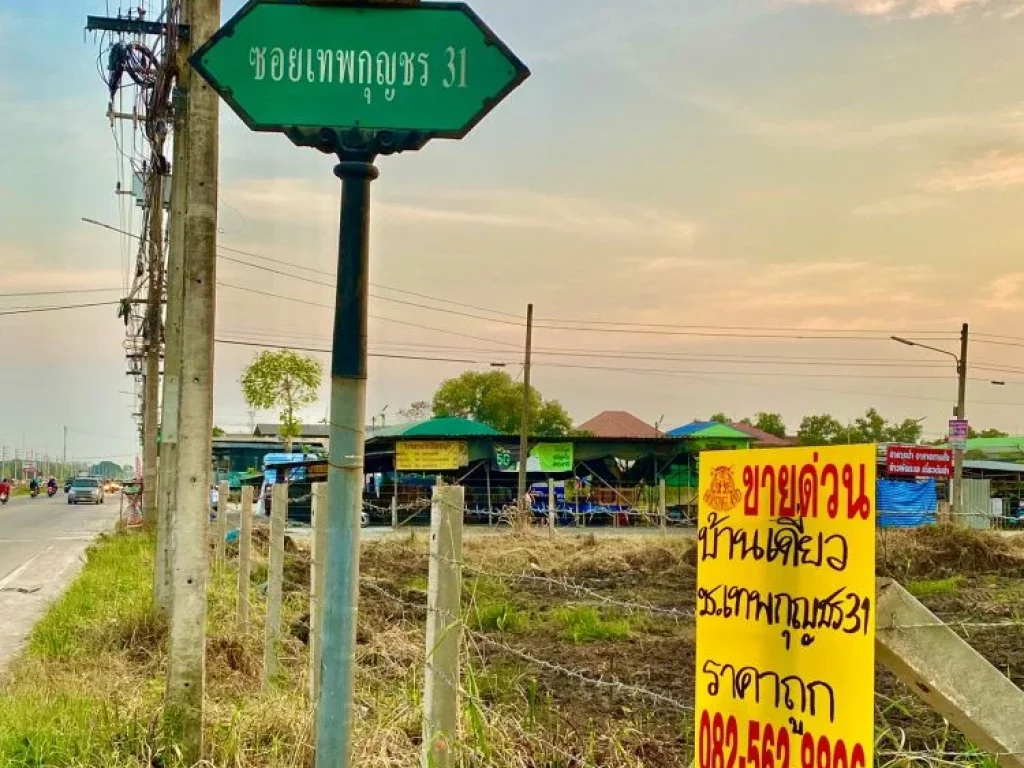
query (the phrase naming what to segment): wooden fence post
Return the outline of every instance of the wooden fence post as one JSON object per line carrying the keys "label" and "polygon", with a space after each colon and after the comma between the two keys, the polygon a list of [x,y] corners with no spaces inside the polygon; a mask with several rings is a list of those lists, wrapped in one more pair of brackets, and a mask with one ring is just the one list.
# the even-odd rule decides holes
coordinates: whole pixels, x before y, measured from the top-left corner
{"label": "wooden fence post", "polygon": [[456,763],[452,755],[452,743],[457,734],[460,675],[459,659],[462,629],[461,620],[461,579],[462,533],[465,492],[462,486],[439,486],[434,488],[432,505],[427,617],[422,766],[426,768],[448,768]]}
{"label": "wooden fence post", "polygon": [[230,489],[227,481],[221,481],[218,485],[218,497],[217,524],[216,528],[218,540],[216,549],[218,562],[222,567],[226,565],[226,548],[227,520]]}
{"label": "wooden fence post", "polygon": [[251,537],[252,521],[253,487],[247,485],[242,488],[239,537],[238,542],[239,554],[238,589],[238,628],[240,632],[244,632],[248,629],[249,611],[249,592],[251,573]]}
{"label": "wooden fence post", "polygon": [[277,645],[280,635],[284,561],[284,538],[288,504],[288,483],[280,480],[273,485],[270,530],[266,629],[263,684],[265,688],[269,686],[270,681],[278,672]]}
{"label": "wooden fence post", "polygon": [[327,516],[328,506],[327,495],[328,487],[326,483],[316,483],[312,489],[312,541],[309,636],[310,668],[310,702],[315,709],[319,701],[321,675],[323,606],[322,599],[324,592],[324,568],[327,544]]}

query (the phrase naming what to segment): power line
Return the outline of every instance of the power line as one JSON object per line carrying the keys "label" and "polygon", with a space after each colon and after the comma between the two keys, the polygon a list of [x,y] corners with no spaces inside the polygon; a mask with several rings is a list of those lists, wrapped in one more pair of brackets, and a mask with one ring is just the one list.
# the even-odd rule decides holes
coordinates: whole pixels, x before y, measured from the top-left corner
{"label": "power line", "polygon": [[[448,330],[383,316],[371,314],[369,318],[375,320],[399,324],[419,329],[440,333],[517,348],[517,345],[495,339]],[[260,295],[327,309],[334,309],[333,305],[320,302],[314,302],[304,299],[245,287],[218,281],[219,286]]]}
{"label": "power line", "polygon": [[70,310],[83,308],[103,306],[116,306],[121,303],[116,301],[114,302],[99,302],[60,306],[40,307],[0,311],[0,315],[11,315]]}
{"label": "power line", "polygon": [[[887,341],[889,333],[905,333],[928,336],[930,340],[954,339],[943,331],[925,330],[893,331],[882,329],[815,329],[790,327],[683,325],[550,318],[539,322],[554,323],[535,327],[549,330],[719,338],[806,340],[828,341],[837,340]],[[507,320],[486,317],[375,295],[376,299],[427,310],[485,321],[522,327],[524,323],[520,320]],[[377,288],[512,318],[519,318],[516,314],[462,303],[443,298],[378,284],[371,284]],[[305,271],[334,277],[333,273],[304,265],[218,244],[219,250],[269,261]],[[335,287],[322,281],[227,256],[221,255],[223,260],[324,287]],[[83,221],[115,232],[137,238],[134,234],[88,218],[82,217]],[[978,339],[979,343],[989,343],[1024,347],[1024,343],[1014,344]],[[742,333],[738,331],[762,331],[762,333]],[[1019,339],[1024,342],[1024,337],[997,337]],[[978,336],[997,336],[978,332]]]}
{"label": "power line", "polygon": [[[718,378],[713,378],[723,372],[711,372],[711,376],[693,375],[689,372],[681,371],[673,371],[661,372],[657,370],[591,366],[586,368],[596,370],[637,375],[647,375],[666,378],[676,378],[714,383],[724,383],[742,386],[771,387],[786,389],[862,396],[885,399],[896,399],[945,403],[950,401],[946,398],[910,395],[888,392],[870,392],[767,382],[749,382]],[[297,347],[251,341],[217,338],[215,342],[223,344],[262,348],[293,349],[300,351],[329,354],[331,350],[325,347]],[[411,356],[389,355],[371,352],[368,356],[396,359],[488,365],[494,362],[503,362],[508,365],[518,364],[517,361],[490,361],[421,356]],[[972,400],[977,405],[1024,407],[1024,403]],[[584,366],[553,363],[535,363],[543,367],[578,369]],[[838,378],[851,378],[846,375]]]}
{"label": "power line", "polygon": [[75,288],[62,290],[42,291],[13,292],[9,293],[0,293],[0,298],[43,296],[68,294],[95,293],[121,291],[122,287],[113,287],[111,288]]}

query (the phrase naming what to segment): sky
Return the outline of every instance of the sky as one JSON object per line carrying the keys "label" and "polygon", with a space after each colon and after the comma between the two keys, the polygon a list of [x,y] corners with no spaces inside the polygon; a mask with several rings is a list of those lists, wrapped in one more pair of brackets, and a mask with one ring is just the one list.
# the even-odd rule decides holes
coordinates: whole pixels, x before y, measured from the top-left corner
{"label": "sky", "polygon": [[[503,361],[513,376],[521,375],[524,308],[532,301],[536,313],[534,385],[582,422],[604,409],[623,409],[667,429],[720,410],[736,418],[759,411],[779,411],[794,432],[803,414],[829,412],[846,422],[873,405],[889,417],[922,419],[926,437],[941,436],[957,393],[953,359],[890,341],[898,333],[955,352],[961,322],[972,326],[968,415],[974,425],[1024,434],[1024,95],[1024,1],[1014,0],[657,0],[629,3],[607,0],[476,0],[473,7],[532,69],[532,77],[462,142],[435,141],[419,152],[381,159],[373,193],[371,244],[371,353],[464,361],[371,358],[367,419],[430,397],[443,379]],[[134,383],[125,373],[122,324],[111,305],[5,316],[18,308],[115,301],[130,281],[135,258],[132,241],[82,221],[83,217],[138,231],[141,212],[114,186],[127,176],[119,149],[131,147],[130,125],[111,127],[97,62],[102,40],[83,31],[86,15],[117,11],[115,0],[6,0],[0,13],[0,336],[5,352],[0,387],[0,444],[59,453],[66,425],[69,455],[130,461],[137,452]],[[317,348],[329,347],[340,189],[329,158],[274,135],[250,133],[225,105],[221,108],[220,243],[228,256],[276,269],[278,274],[220,258],[217,338]],[[251,420],[237,381],[256,347],[216,345],[215,423],[242,432]],[[327,416],[327,385],[306,415],[313,422]],[[5,295],[46,289],[69,293],[34,297]],[[225,20],[241,4],[225,0]]]}

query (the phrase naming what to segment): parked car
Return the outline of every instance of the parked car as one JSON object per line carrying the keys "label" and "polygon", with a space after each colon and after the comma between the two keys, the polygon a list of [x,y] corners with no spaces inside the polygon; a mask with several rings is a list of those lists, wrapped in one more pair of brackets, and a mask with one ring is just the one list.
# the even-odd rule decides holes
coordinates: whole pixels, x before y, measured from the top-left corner
{"label": "parked car", "polygon": [[67,504],[76,504],[84,502],[96,504],[104,504],[104,493],[102,481],[98,478],[90,477],[79,477],[72,480],[67,499]]}

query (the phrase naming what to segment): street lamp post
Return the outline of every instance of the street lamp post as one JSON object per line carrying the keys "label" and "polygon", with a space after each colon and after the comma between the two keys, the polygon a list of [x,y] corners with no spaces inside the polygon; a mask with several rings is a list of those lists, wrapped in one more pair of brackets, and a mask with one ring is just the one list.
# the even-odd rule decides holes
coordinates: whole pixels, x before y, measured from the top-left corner
{"label": "street lamp post", "polygon": [[[968,346],[969,328],[968,323],[963,323],[961,331],[961,351],[959,356],[946,350],[897,336],[891,336],[891,339],[904,345],[926,349],[953,357],[956,363],[956,369],[958,376],[958,396],[955,412],[956,418],[960,420],[966,420],[966,411],[965,407],[968,357]],[[954,473],[951,492],[951,504],[953,516],[959,516],[963,510],[963,495],[962,491],[963,475],[963,460],[964,452],[962,447],[954,447]]]}

